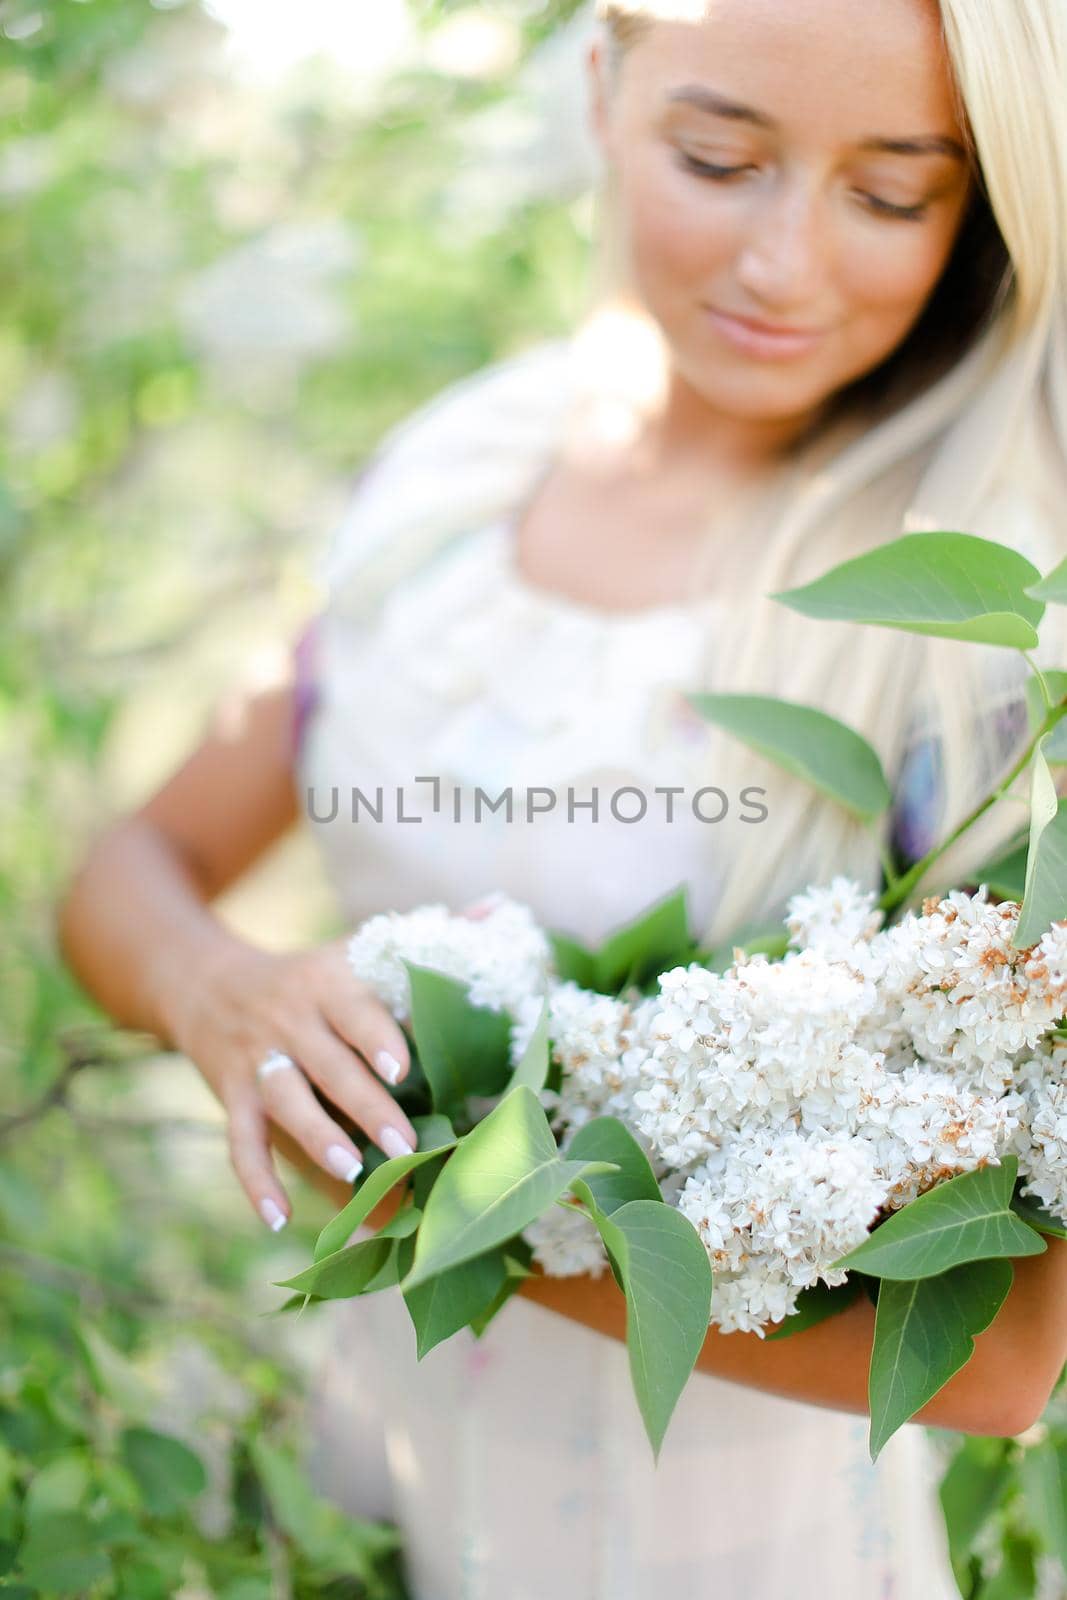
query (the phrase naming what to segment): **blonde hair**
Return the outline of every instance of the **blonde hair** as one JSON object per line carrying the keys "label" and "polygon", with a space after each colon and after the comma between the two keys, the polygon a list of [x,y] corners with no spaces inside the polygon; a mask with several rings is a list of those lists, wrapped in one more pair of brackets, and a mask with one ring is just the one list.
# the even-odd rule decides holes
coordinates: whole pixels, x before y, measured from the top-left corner
{"label": "blonde hair", "polygon": [[[1014,652],[802,617],[767,598],[907,531],[941,527],[980,534],[1016,548],[1044,572],[1067,555],[1067,221],[1067,10],[1061,0],[940,0],[944,37],[979,169],[981,192],[1004,245],[1006,274],[946,371],[912,382],[893,408],[816,469],[759,541],[759,552],[709,646],[705,677],[708,688],[780,694],[845,719],[876,746],[892,781],[917,718],[940,737],[942,808],[936,836],[944,839],[1022,750],[1022,737],[1007,751],[990,707],[1020,694],[1026,667]],[[714,828],[714,850],[729,852],[730,869],[704,939],[720,943],[742,925],[779,916],[790,892],[843,870],[876,887],[890,819],[871,830],[729,737],[713,732],[708,779],[732,796],[748,783],[766,787],[769,816],[759,826],[728,821]],[[967,882],[1018,831],[1026,811],[1009,799],[938,861],[924,888]],[[699,16],[698,0],[601,0],[598,11],[616,55],[631,48],[658,18]],[[1040,666],[1067,668],[1067,610],[1050,606],[1041,627]],[[600,282],[610,285],[618,267],[608,251]],[[611,199],[606,196],[605,240],[611,236]]]}

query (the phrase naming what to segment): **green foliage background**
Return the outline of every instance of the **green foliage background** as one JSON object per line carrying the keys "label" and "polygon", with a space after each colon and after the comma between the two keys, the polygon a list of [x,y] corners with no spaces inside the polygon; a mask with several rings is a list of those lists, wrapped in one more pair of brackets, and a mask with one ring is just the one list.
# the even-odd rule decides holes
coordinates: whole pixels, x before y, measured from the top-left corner
{"label": "green foliage background", "polygon": [[[287,647],[316,601],[310,570],[361,464],[390,423],[447,383],[511,349],[570,327],[587,302],[592,205],[568,178],[539,188],[512,153],[508,117],[525,109],[530,66],[577,9],[573,1],[502,0],[485,8],[507,48],[480,73],[444,69],[432,49],[357,87],[322,57],[265,86],[233,70],[222,26],[195,0],[4,0],[0,5],[0,1007],[0,1594],[244,1599],[403,1593],[390,1531],[344,1515],[306,1473],[305,1396],[315,1350],[310,1320],[271,1319],[276,1281],[304,1261],[329,1209],[289,1177],[296,1218],[281,1243],[253,1217],[228,1169],[219,1112],[192,1068],[111,1027],[65,972],[54,945],[53,905],[87,841],[109,815],[143,796],[191,746],[210,706],[258,652]],[[1033,1594],[1037,1561],[1048,1586],[1067,1551],[1062,1459],[1067,1425],[1059,1415],[1032,1441],[970,1441],[957,1461],[949,1510],[962,1593],[986,1597]],[[219,909],[253,939],[292,944],[333,932],[331,902],[301,841],[288,841]],[[409,0],[410,18],[427,42],[475,8]],[[250,310],[234,289],[256,269],[277,296]]]}

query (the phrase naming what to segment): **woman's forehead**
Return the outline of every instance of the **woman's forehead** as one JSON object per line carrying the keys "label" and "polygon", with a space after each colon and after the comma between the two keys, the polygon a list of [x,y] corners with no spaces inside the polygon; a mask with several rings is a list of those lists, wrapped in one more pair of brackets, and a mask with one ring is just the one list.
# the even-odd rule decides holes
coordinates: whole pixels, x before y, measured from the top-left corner
{"label": "woman's forehead", "polygon": [[640,70],[629,77],[646,110],[677,102],[678,90],[701,85],[784,129],[815,133],[838,142],[861,142],[868,138],[960,137],[959,116],[936,0],[654,0],[639,8],[650,24],[634,47],[640,56]]}

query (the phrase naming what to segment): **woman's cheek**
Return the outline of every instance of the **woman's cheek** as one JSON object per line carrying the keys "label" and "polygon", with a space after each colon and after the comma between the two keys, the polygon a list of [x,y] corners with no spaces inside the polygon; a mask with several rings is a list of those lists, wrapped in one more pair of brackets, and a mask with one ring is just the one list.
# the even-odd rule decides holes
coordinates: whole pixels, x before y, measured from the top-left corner
{"label": "woman's cheek", "polygon": [[729,207],[693,203],[689,182],[680,192],[677,183],[661,181],[636,182],[626,198],[630,225],[630,250],[638,285],[653,310],[656,304],[667,305],[681,301],[690,306],[708,292],[732,257]]}
{"label": "woman's cheek", "polygon": [[[947,252],[940,238],[906,237],[853,252],[846,279],[841,285],[847,321],[866,332],[866,354],[874,364],[892,351],[914,325],[940,278]],[[901,222],[886,225],[917,232],[920,225]]]}

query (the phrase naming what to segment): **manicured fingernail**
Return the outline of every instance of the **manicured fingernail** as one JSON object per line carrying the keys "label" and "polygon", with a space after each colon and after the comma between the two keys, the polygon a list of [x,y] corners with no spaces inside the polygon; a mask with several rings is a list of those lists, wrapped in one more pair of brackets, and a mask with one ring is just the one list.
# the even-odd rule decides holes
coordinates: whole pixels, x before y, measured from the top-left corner
{"label": "manicured fingernail", "polygon": [[389,1052],[383,1049],[375,1055],[375,1063],[382,1076],[391,1084],[396,1084],[402,1070],[400,1062]]}
{"label": "manicured fingernail", "polygon": [[270,1227],[272,1231],[277,1232],[286,1225],[287,1219],[285,1214],[271,1198],[264,1198],[260,1203],[260,1211],[265,1221]]}
{"label": "manicured fingernail", "polygon": [[326,1161],[332,1173],[347,1182],[353,1182],[363,1168],[363,1162],[358,1158],[354,1158],[351,1152],[342,1146],[335,1144],[329,1147],[326,1152]]}
{"label": "manicured fingernail", "polygon": [[413,1147],[396,1128],[389,1126],[381,1130],[378,1141],[380,1147],[389,1157],[400,1157],[413,1152]]}

